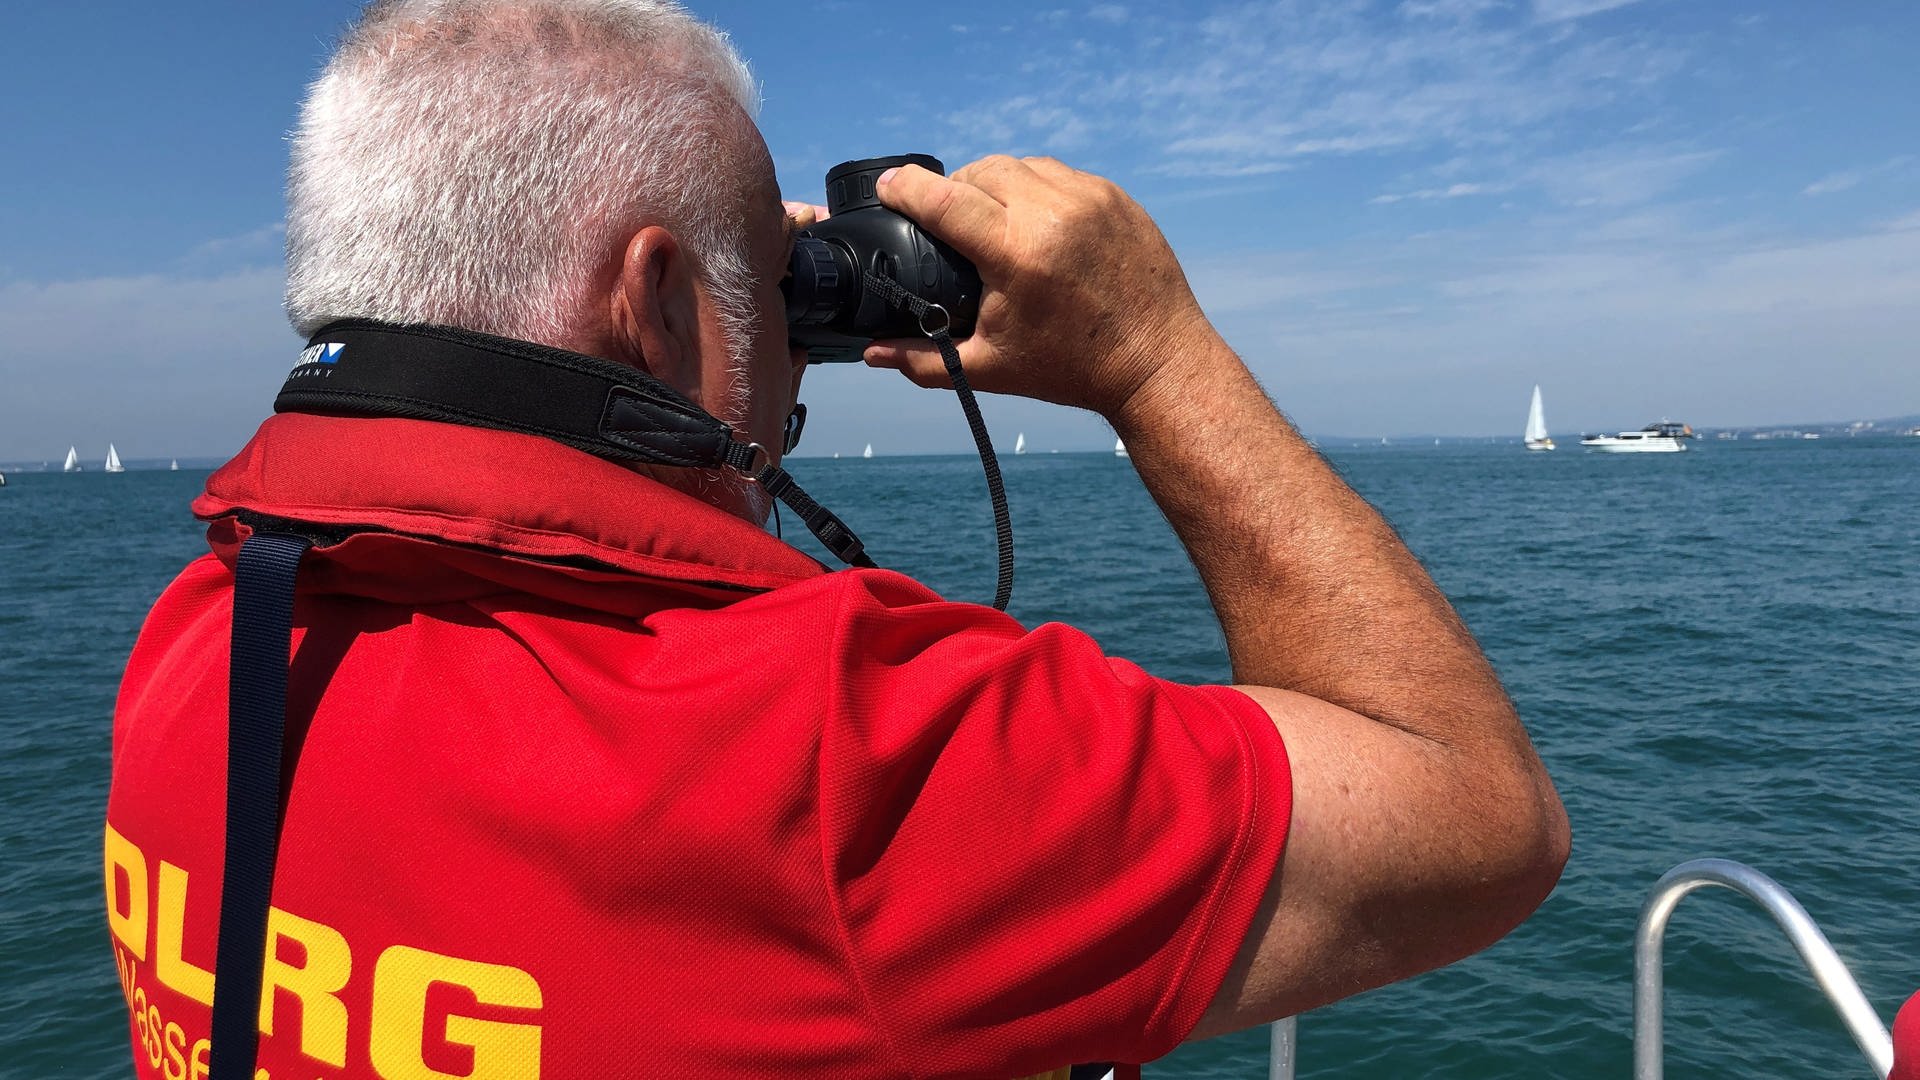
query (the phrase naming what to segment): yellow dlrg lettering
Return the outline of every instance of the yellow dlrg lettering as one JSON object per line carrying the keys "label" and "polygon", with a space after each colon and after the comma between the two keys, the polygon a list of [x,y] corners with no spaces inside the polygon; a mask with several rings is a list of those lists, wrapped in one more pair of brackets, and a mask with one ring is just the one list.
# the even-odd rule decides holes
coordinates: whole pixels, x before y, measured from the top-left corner
{"label": "yellow dlrg lettering", "polygon": [[156,956],[154,974],[160,983],[189,998],[209,1007],[213,1004],[214,973],[187,961],[182,957],[186,903],[189,874],[184,869],[162,860],[159,867],[156,930]]}
{"label": "yellow dlrg lettering", "polygon": [[[140,850],[108,824],[105,831],[105,870],[108,917],[111,930],[136,960],[145,961],[147,954],[147,936],[149,913],[148,877],[146,860]],[[127,883],[123,894],[119,880],[123,875]]]}
{"label": "yellow dlrg lettering", "polygon": [[[277,908],[269,908],[268,945],[263,971],[259,1024],[261,1035],[273,1036],[275,989],[285,989],[299,1001],[301,1053],[338,1068],[345,1067],[348,1026],[347,1009],[336,995],[347,984],[351,969],[350,949],[345,937],[329,926],[297,917]],[[280,959],[278,952],[282,938],[299,943],[305,952],[304,965],[297,968]]]}
{"label": "yellow dlrg lettering", "polygon": [[[426,997],[430,984],[443,983],[464,987],[483,1005],[536,1009],[542,1006],[541,990],[531,975],[516,968],[459,959],[405,946],[391,946],[376,961],[373,985],[370,1048],[373,1067],[386,1080],[453,1080],[453,1076],[430,1068],[424,1060]],[[473,1067],[466,1075],[471,1080],[530,1080],[539,1074],[541,1033],[539,1025],[494,1021],[451,1015],[445,1021],[444,1041],[473,1048]]]}

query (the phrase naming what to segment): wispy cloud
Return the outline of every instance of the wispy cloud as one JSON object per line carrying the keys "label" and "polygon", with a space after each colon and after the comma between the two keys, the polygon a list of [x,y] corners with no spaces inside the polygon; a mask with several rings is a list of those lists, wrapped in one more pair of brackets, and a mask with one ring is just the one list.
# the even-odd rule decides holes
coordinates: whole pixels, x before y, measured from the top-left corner
{"label": "wispy cloud", "polygon": [[1903,170],[1914,160],[1912,155],[1900,155],[1873,166],[1833,172],[1807,185],[1802,193],[1808,196],[1822,196],[1852,189],[1864,182]]}
{"label": "wispy cloud", "polygon": [[[1168,177],[1269,175],[1318,160],[1413,153],[1521,157],[1560,147],[1569,123],[1652,97],[1660,84],[1683,68],[1684,52],[1631,31],[1599,33],[1567,21],[1601,7],[1564,0],[1539,11],[1493,0],[1412,0],[1392,10],[1359,0],[1264,0],[1195,11],[1183,8],[1131,9],[1124,20],[1051,11],[1034,15],[1036,33],[988,57],[972,72],[989,103],[946,115],[948,150],[960,159],[991,151],[1048,152],[1063,145],[1127,147],[1130,168]],[[993,94],[989,87],[1021,86],[1017,94]]]}
{"label": "wispy cloud", "polygon": [[1430,188],[1401,193],[1381,194],[1369,200],[1370,204],[1383,205],[1406,201],[1425,201],[1460,198],[1469,196],[1495,194],[1510,190],[1510,185],[1479,183],[1455,183],[1443,188]]}
{"label": "wispy cloud", "polygon": [[[1920,290],[1920,210],[1878,225],[1818,238],[1792,238],[1760,230],[1693,226],[1670,210],[1632,210],[1594,226],[1571,230],[1548,219],[1491,225],[1379,245],[1358,240],[1313,251],[1228,253],[1196,260],[1187,269],[1205,308],[1256,370],[1288,391],[1283,403],[1306,428],[1319,431],[1475,433],[1517,425],[1523,403],[1513,400],[1533,381],[1547,381],[1556,419],[1575,430],[1643,423],[1663,413],[1714,423],[1767,422],[1911,410],[1910,342],[1920,337],[1920,314],[1910,301]],[[1736,391],[1756,384],[1775,388],[1774,401]],[[1431,410],[1435,400],[1455,403],[1442,415]]]}
{"label": "wispy cloud", "polygon": [[284,257],[285,223],[281,221],[261,226],[236,235],[212,239],[195,246],[178,260],[177,268],[183,271],[207,271],[242,266],[278,265]]}
{"label": "wispy cloud", "polygon": [[1632,5],[1641,0],[1534,0],[1534,12],[1541,21],[1555,22],[1582,18],[1591,15]]}
{"label": "wispy cloud", "polygon": [[1614,207],[1643,203],[1666,194],[1693,175],[1709,167],[1720,155],[1720,151],[1668,146],[1636,146],[1628,145],[1572,154],[1543,160],[1528,170],[1528,179],[1539,186],[1550,198],[1564,205]]}
{"label": "wispy cloud", "polygon": [[172,272],[53,280],[15,280],[0,285],[0,386],[0,457],[34,460],[61,452],[66,445],[115,441],[126,457],[208,455],[232,452],[270,409],[272,397],[299,344],[284,318],[281,301],[284,279],[279,250],[279,224],[201,243],[175,261]]}

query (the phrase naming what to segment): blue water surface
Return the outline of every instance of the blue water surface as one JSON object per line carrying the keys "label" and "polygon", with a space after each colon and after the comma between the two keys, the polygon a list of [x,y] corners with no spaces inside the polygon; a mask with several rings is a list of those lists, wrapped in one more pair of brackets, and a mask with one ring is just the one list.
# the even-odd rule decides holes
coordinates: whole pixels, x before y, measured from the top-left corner
{"label": "blue water surface", "polygon": [[[1312,1013],[1300,1021],[1301,1077],[1617,1077],[1629,1074],[1633,922],[1650,883],[1674,862],[1707,854],[1749,861],[1792,889],[1832,939],[1886,1019],[1920,976],[1920,439],[1860,439],[1799,443],[1710,442],[1685,455],[1528,454],[1511,445],[1352,448],[1329,453],[1349,482],[1382,509],[1476,631],[1528,723],[1573,817],[1575,852],[1557,893],[1519,932],[1467,962]],[[203,473],[15,474],[0,492],[0,1067],[5,1075],[125,1075],[127,1029],[104,926],[100,842],[116,681],[146,606],[205,542],[186,509]],[[1013,613],[1027,623],[1068,620],[1158,675],[1199,682],[1228,678],[1224,647],[1194,572],[1127,462],[1107,455],[1032,454],[1004,460],[1020,555]],[[1711,890],[1682,904],[1668,942],[1668,1076],[1866,1077],[1864,1061],[1767,918],[1731,894]],[[860,531],[877,557],[957,599],[986,600],[993,590],[993,535],[976,459],[796,460],[795,475]],[[1264,1077],[1265,1035],[1250,1032],[1186,1047],[1147,1071],[1158,1077]]]}

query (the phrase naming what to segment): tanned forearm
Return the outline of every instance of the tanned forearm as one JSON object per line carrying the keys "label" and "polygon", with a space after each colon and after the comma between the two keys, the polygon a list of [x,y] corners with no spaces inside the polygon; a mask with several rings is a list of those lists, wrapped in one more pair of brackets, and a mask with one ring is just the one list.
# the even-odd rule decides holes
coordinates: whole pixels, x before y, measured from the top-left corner
{"label": "tanned forearm", "polygon": [[1383,518],[1344,483],[1273,406],[1246,367],[1208,326],[1165,345],[1183,351],[1161,367],[1109,418],[1127,444],[1134,466],[1191,555],[1219,617],[1237,682],[1302,692],[1446,746],[1526,743],[1525,736],[1493,671],[1441,592]]}

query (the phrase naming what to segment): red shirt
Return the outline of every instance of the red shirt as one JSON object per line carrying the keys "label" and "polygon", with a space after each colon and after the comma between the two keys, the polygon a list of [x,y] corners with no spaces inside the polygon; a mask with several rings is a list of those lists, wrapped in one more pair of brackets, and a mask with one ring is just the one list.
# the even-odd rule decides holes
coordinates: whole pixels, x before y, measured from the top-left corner
{"label": "red shirt", "polygon": [[224,838],[225,729],[233,557],[248,531],[236,509],[362,530],[309,554],[301,570],[289,695],[290,784],[274,889],[259,1062],[273,1080],[349,1077],[1013,1076],[1086,1060],[1150,1061],[1183,1041],[1217,990],[1277,866],[1289,819],[1288,762],[1264,711],[1235,690],[1159,681],[1059,623],[1028,630],[991,609],[945,601],[897,572],[824,569],[746,522],[610,463],[538,438],[416,421],[281,416],[271,419],[195,502],[212,544],[159,598],[133,652],[116,710],[107,839],[107,906],[141,1077],[204,1076]]}

